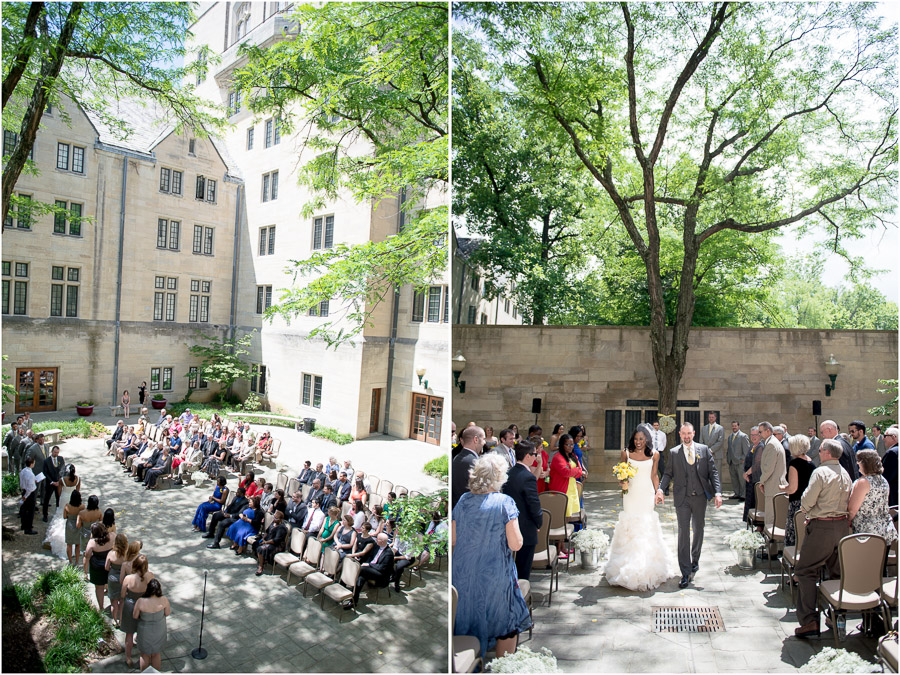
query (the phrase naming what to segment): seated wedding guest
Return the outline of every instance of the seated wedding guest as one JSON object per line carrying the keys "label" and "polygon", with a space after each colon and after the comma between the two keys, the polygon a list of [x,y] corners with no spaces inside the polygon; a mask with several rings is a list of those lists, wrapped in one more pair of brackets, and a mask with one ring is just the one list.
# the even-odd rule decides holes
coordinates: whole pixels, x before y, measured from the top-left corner
{"label": "seated wedding guest", "polygon": [[235,499],[222,511],[214,512],[210,520],[209,531],[204,536],[204,538],[214,538],[213,542],[206,547],[214,550],[220,548],[221,539],[224,535],[227,529],[238,520],[240,515],[248,505],[249,501],[245,494],[245,488],[237,487]]}
{"label": "seated wedding guest", "polygon": [[160,583],[157,579],[153,579],[147,583],[145,594],[135,602],[133,615],[137,622],[137,645],[140,656],[140,669],[145,671],[152,666],[158,673],[161,668],[161,653],[166,644],[167,633],[166,618],[171,612],[169,601],[163,594]]}
{"label": "seated wedding guest", "polygon": [[106,439],[106,443],[108,450],[107,454],[110,454],[112,446],[118,441],[121,440],[125,432],[124,420],[118,420],[117,425],[110,437]]}
{"label": "seated wedding guest", "polygon": [[397,497],[396,493],[389,491],[385,502],[382,507],[384,517],[393,522],[396,521],[397,514],[400,506],[396,503]]}
{"label": "seated wedding guest", "polygon": [[340,471],[338,481],[333,484],[332,487],[333,492],[337,498],[343,502],[349,500],[352,487],[346,472],[347,471]]}
{"label": "seated wedding guest", "polygon": [[135,442],[126,449],[123,444],[116,446],[115,454],[117,459],[125,471],[130,471],[134,461],[147,450],[147,447],[151,444],[148,437],[142,433],[138,433]]}
{"label": "seated wedding guest", "polygon": [[[364,491],[368,494],[372,493],[372,490],[370,482],[365,472],[361,471],[356,471],[355,478],[351,481],[355,485],[357,479],[362,481]],[[367,503],[367,499],[363,501]]]}
{"label": "seated wedding guest", "polygon": [[313,471],[311,467],[311,460],[304,460],[304,467],[299,474],[298,479],[301,485],[306,484],[312,485],[313,475]]}
{"label": "seated wedding guest", "polygon": [[256,463],[261,463],[266,453],[270,451],[272,444],[272,439],[270,433],[267,431],[260,436],[255,445],[255,459]]}
{"label": "seated wedding guest", "polygon": [[114,537],[116,533],[115,512],[113,508],[107,508],[104,512],[101,521],[107,529],[108,534],[112,537]]}
{"label": "seated wedding guest", "polygon": [[94,523],[102,521],[103,514],[99,507],[99,497],[95,495],[89,495],[86,508],[80,511],[76,520],[76,526],[80,531],[80,545],[82,551],[86,550],[88,543],[91,538],[91,528]]}
{"label": "seated wedding guest", "polygon": [[231,457],[231,465],[234,471],[240,475],[244,475],[247,465],[255,453],[254,447],[250,444],[249,440],[238,434],[235,444],[235,448]]}
{"label": "seated wedding guest", "polygon": [[125,649],[126,663],[130,668],[133,664],[132,659],[132,650],[134,642],[134,637],[138,627],[138,621],[134,615],[135,604],[144,594],[150,581],[154,579],[153,573],[148,571],[147,557],[142,554],[137,556],[131,563],[125,563],[130,566],[126,576],[126,566],[123,565],[122,576],[122,594],[123,604],[121,612],[121,630],[126,634]]}
{"label": "seated wedding guest", "polygon": [[307,505],[307,515],[300,528],[309,535],[316,536],[320,531],[325,519],[325,514],[319,508],[319,504],[318,500],[314,500]]}
{"label": "seated wedding guest", "polygon": [[197,508],[193,522],[193,531],[198,532],[206,532],[206,520],[209,515],[221,509],[228,497],[229,490],[226,486],[226,478],[223,476],[217,479],[217,484],[213,493],[206,502],[200,504]]}
{"label": "seated wedding guest", "polygon": [[355,477],[355,470],[350,460],[343,460],[343,470],[346,474],[348,479],[351,483],[351,485]]}
{"label": "seated wedding guest", "polygon": [[253,550],[257,557],[258,565],[256,576],[260,576],[263,572],[263,568],[266,563],[272,563],[275,555],[285,549],[285,542],[287,534],[287,528],[284,523],[284,513],[279,510],[275,512],[273,521],[265,531],[253,544]]}
{"label": "seated wedding guest", "polygon": [[363,523],[357,536],[353,552],[347,556],[356,559],[360,562],[364,562],[368,560],[376,545],[375,537],[371,535],[371,529],[369,523]]}
{"label": "seated wedding guest", "polygon": [[245,548],[247,540],[251,535],[257,534],[264,514],[260,506],[260,499],[257,495],[250,499],[250,506],[243,511],[236,522],[227,529],[226,536],[233,542],[230,549],[236,551],[236,555],[242,554]]}
{"label": "seated wedding guest", "polygon": [[293,494],[289,503],[288,501],[285,513],[285,521],[293,527],[300,527],[307,516],[307,506],[302,500],[302,491],[296,490]]}
{"label": "seated wedding guest", "polygon": [[332,505],[329,509],[318,534],[318,539],[323,543],[323,550],[331,545],[337,530],[338,523],[340,522],[340,509]]}
{"label": "seated wedding guest", "polygon": [[367,512],[361,500],[357,500],[353,502],[353,508],[347,513],[353,517],[353,527],[358,532],[360,531],[363,523],[367,522]]}
{"label": "seated wedding guest", "polygon": [[251,471],[248,471],[245,477],[239,482],[239,486],[244,488],[246,492],[253,488],[253,493],[247,495],[248,498],[253,496],[255,492],[255,485],[256,479],[255,472]]}
{"label": "seated wedding guest", "polygon": [[260,499],[260,506],[264,512],[268,510],[269,506],[277,496],[274,492],[272,482],[265,482],[262,491],[259,495]]}
{"label": "seated wedding guest", "polygon": [[201,467],[201,471],[206,472],[209,477],[213,479],[217,478],[223,466],[227,453],[226,447],[218,445],[217,441],[213,440],[206,444],[212,449]]}
{"label": "seated wedding guest", "polygon": [[172,471],[172,456],[169,448],[164,448],[163,453],[154,465],[145,471],[145,479],[144,481],[145,489],[156,489],[158,479],[162,476],[169,475]]}
{"label": "seated wedding guest", "polygon": [[178,464],[177,477],[174,483],[182,486],[185,472],[189,474],[199,469],[203,457],[199,442],[198,440],[184,451],[184,461]]}
{"label": "seated wedding guest", "polygon": [[322,490],[321,483],[318,479],[314,479],[312,483],[311,489],[310,489],[306,499],[308,505],[314,500],[321,504]]}
{"label": "seated wedding guest", "polygon": [[74,490],[70,497],[69,503],[64,506],[63,515],[66,521],[65,531],[66,551],[69,564],[75,566],[80,559],[81,543],[81,528],[77,521],[80,513],[84,510],[85,506],[82,502],[81,492],[78,490]]}
{"label": "seated wedding guest", "polygon": [[334,495],[330,484],[325,484],[322,489],[321,500],[321,508],[326,514],[332,506],[337,506],[337,499]]}
{"label": "seated wedding guest", "polygon": [[[328,476],[326,484],[331,487],[333,493],[337,492],[336,491],[335,486],[339,484],[338,473],[335,469],[331,471],[327,471]],[[335,494],[336,499],[337,495]]]}
{"label": "seated wedding guest", "polygon": [[386,523],[383,513],[383,507],[380,505],[375,505],[368,520],[372,530],[372,535],[376,536],[385,529]]}
{"label": "seated wedding guest", "polygon": [[258,496],[261,498],[263,493],[266,482],[264,477],[256,478],[255,482],[251,484],[246,488],[246,492],[248,497]]}
{"label": "seated wedding guest", "polygon": [[123,533],[117,533],[115,537],[112,549],[107,556],[105,566],[108,576],[108,583],[107,588],[111,606],[111,616],[118,627],[121,620],[122,601],[121,596],[121,569],[126,557],[128,546],[128,537]]}
{"label": "seated wedding guest", "polygon": [[400,580],[405,569],[416,562],[419,556],[415,556],[414,546],[401,537],[396,537],[392,547],[394,551],[394,570],[391,579],[396,592],[400,593]]}
{"label": "seated wedding guest", "polygon": [[84,555],[84,572],[94,586],[99,609],[102,614],[104,607],[104,599],[108,578],[106,559],[113,547],[113,543],[104,525],[99,522],[94,522],[91,527],[91,539],[88,543]]}
{"label": "seated wedding guest", "polygon": [[898,535],[888,504],[889,486],[883,475],[882,461],[876,450],[865,449],[857,451],[856,456],[860,476],[853,485],[850,496],[848,508],[853,533],[874,533],[884,538],[888,547],[897,539]]}
{"label": "seated wedding guest", "polygon": [[284,490],[280,489],[274,490],[274,498],[269,501],[269,507],[265,510],[269,513],[273,514],[277,511],[285,512],[287,508],[287,503],[284,496]]}
{"label": "seated wedding guest", "polygon": [[368,494],[366,490],[362,479],[357,478],[355,481],[349,497],[352,502],[361,501],[366,506],[368,499]]}
{"label": "seated wedding guest", "polygon": [[118,458],[120,456],[125,456],[134,446],[138,439],[138,436],[133,426],[127,426],[121,439],[113,444],[108,450],[108,454],[114,455]]}
{"label": "seated wedding guest", "polygon": [[332,471],[338,472],[341,468],[336,457],[330,455],[328,462],[325,467],[324,472],[330,477]]}
{"label": "seated wedding guest", "polygon": [[334,548],[338,551],[341,561],[346,556],[353,553],[357,539],[357,533],[353,526],[353,518],[348,513],[341,518],[341,524],[334,535],[333,542]]}
{"label": "seated wedding guest", "polygon": [[142,482],[145,470],[153,466],[161,455],[163,450],[163,444],[159,442],[148,444],[149,456],[144,453],[140,455],[133,462],[131,475],[136,482]]}
{"label": "seated wedding guest", "polygon": [[[512,497],[499,492],[506,479],[508,464],[504,458],[494,453],[489,453],[477,459],[471,469],[467,492],[463,493],[452,512],[453,575],[458,597],[454,634],[477,636],[481,645],[481,656],[496,644],[496,653],[500,656],[515,652],[518,634],[531,625],[529,611],[518,585],[513,553],[522,547],[522,538],[518,524],[518,512]],[[564,437],[560,439],[560,448],[564,447]],[[493,608],[487,613],[485,607]]]}
{"label": "seated wedding guest", "polygon": [[367,581],[372,581],[378,586],[387,586],[390,582],[393,571],[394,559],[393,552],[388,543],[388,536],[382,532],[376,539],[376,548],[370,560],[361,564],[358,581],[354,590],[353,605],[358,603],[360,591]]}

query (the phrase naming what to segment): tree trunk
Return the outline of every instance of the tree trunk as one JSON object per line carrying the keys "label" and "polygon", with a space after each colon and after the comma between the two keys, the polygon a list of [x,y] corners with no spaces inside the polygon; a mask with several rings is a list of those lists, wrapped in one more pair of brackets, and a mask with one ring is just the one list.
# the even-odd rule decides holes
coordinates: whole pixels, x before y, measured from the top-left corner
{"label": "tree trunk", "polygon": [[[546,269],[549,259],[549,253],[551,248],[550,235],[550,222],[552,211],[549,211],[543,215],[542,220],[540,257],[540,264],[543,269]],[[532,306],[532,325],[543,325],[547,312],[547,293],[538,290],[534,295]]]}

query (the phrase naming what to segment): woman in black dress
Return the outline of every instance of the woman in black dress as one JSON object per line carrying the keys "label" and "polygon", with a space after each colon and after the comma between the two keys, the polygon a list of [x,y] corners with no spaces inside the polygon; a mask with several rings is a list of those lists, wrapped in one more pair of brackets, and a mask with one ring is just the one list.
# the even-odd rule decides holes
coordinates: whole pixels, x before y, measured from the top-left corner
{"label": "woman in black dress", "polygon": [[796,546],[796,533],[794,525],[794,516],[800,508],[801,498],[808,485],[815,466],[807,454],[810,446],[809,439],[801,434],[790,437],[789,446],[792,457],[788,470],[788,486],[785,490],[789,498],[789,507],[786,524],[784,546]]}
{"label": "woman in black dress", "polygon": [[84,555],[84,573],[95,586],[95,590],[98,606],[102,613],[104,607],[104,598],[108,581],[108,572],[106,568],[106,560],[107,556],[114,545],[110,538],[106,528],[101,522],[94,522],[91,526],[91,539],[88,543]]}
{"label": "woman in black dress", "polygon": [[273,522],[259,538],[254,542],[253,547],[258,560],[258,568],[256,572],[256,576],[262,575],[264,565],[273,561],[275,555],[285,549],[285,541],[287,533],[287,526],[283,523],[284,517],[283,511],[279,510],[275,512]]}
{"label": "woman in black dress", "polygon": [[139,397],[139,402],[142,408],[145,402],[147,383],[146,381],[143,381],[138,389]]}

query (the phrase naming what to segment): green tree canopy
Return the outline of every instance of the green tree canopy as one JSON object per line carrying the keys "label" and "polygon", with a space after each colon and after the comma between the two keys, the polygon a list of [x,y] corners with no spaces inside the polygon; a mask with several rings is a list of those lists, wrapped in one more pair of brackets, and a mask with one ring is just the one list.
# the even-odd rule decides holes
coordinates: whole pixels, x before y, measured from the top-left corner
{"label": "green tree canopy", "polygon": [[8,2],[3,4],[2,25],[3,90],[3,129],[18,134],[12,152],[3,158],[2,204],[4,221],[13,200],[20,209],[45,208],[41,205],[16,200],[12,191],[23,169],[36,174],[37,168],[28,160],[42,116],[48,104],[58,107],[61,100],[70,99],[125,136],[131,131],[116,115],[112,102],[119,98],[136,97],[155,101],[170,111],[177,131],[186,125],[199,135],[223,127],[224,119],[216,114],[215,107],[196,99],[193,86],[182,84],[186,76],[202,66],[203,59],[184,67],[170,65],[186,55],[185,40],[194,17],[190,3],[182,2]]}
{"label": "green tree canopy", "polygon": [[[201,369],[203,377],[208,380],[221,384],[220,397],[224,396],[237,379],[249,379],[252,373],[252,365],[243,359],[249,352],[255,330],[238,338],[228,339],[207,335],[199,331],[195,331],[198,343],[190,346],[188,351],[201,359]],[[192,373],[188,372],[184,377],[191,377]]]}
{"label": "green tree canopy", "polygon": [[[826,232],[821,244],[846,256],[842,241],[877,226],[894,226],[897,155],[896,26],[883,27],[874,5],[861,3],[673,3],[650,4],[570,3],[475,3],[458,5],[460,17],[477,27],[492,61],[502,70],[506,91],[528,104],[526,129],[551,141],[565,144],[593,178],[594,189],[628,237],[644,269],[650,312],[651,351],[659,388],[660,410],[674,411],[699,291],[723,258],[710,247],[741,243],[741,235],[764,235],[796,223],[802,232],[816,228]],[[678,290],[667,298],[664,280],[668,269],[674,273],[671,286]],[[669,246],[673,239],[681,242],[680,251]]]}
{"label": "green tree canopy", "polygon": [[400,196],[405,222],[402,231],[383,240],[357,245],[341,245],[292,262],[293,287],[284,290],[279,302],[266,312],[269,319],[278,314],[290,319],[322,301],[339,297],[350,304],[343,327],[335,321],[325,322],[312,332],[337,345],[361,331],[376,305],[396,286],[412,284],[423,288],[446,270],[447,207],[422,208],[448,187],[448,11],[445,2],[374,2],[300,5],[293,15],[301,30],[264,49],[248,43],[240,47],[249,62],[234,73],[234,81],[255,113],[278,115],[283,131],[298,131],[303,144],[299,180],[312,194],[302,209],[306,215],[347,190],[360,202]]}

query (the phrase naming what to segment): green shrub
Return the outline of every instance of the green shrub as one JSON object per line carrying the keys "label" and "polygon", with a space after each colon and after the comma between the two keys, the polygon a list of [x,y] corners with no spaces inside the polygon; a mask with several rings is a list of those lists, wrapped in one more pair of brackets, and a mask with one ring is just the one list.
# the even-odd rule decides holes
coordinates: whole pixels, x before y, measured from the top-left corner
{"label": "green shrub", "polygon": [[250,392],[241,406],[243,410],[250,412],[259,411],[262,407],[262,402],[256,393]]}
{"label": "green shrub", "polygon": [[64,642],[58,639],[59,635],[46,653],[43,660],[44,666],[47,672],[54,673],[62,673],[81,672],[84,664],[86,660],[83,648],[79,645],[73,642]]}
{"label": "green shrub", "polygon": [[168,413],[176,417],[182,414],[186,408],[190,408],[191,412],[199,415],[204,419],[210,419],[215,412],[224,417],[227,412],[235,411],[237,408],[231,405],[222,405],[211,403],[186,403],[180,402],[167,406]]}
{"label": "green shrub", "polygon": [[431,460],[424,465],[424,469],[425,473],[439,478],[446,478],[449,474],[449,455],[445,454]]}
{"label": "green shrub", "polygon": [[21,607],[30,612],[35,611],[35,602],[33,586],[22,584],[14,584],[16,585],[4,587],[4,594],[11,593],[15,595]]}
{"label": "green shrub", "polygon": [[18,496],[20,492],[18,475],[10,474],[6,474],[2,476],[2,497],[6,498],[7,497]]}
{"label": "green shrub", "polygon": [[317,425],[311,434],[312,436],[331,441],[339,445],[345,445],[350,443],[354,440],[351,434],[340,432],[337,430],[329,427]]}

